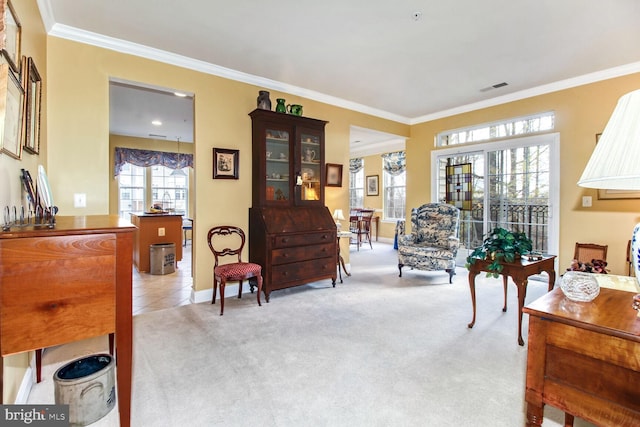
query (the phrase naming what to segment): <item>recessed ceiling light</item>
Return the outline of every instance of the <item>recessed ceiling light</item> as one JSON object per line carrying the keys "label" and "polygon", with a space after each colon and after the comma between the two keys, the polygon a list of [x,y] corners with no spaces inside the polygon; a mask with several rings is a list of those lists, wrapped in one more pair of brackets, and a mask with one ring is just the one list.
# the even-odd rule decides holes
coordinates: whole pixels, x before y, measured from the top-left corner
{"label": "recessed ceiling light", "polygon": [[163,123],[159,120],[153,120],[151,123],[156,126],[161,126],[162,124]]}

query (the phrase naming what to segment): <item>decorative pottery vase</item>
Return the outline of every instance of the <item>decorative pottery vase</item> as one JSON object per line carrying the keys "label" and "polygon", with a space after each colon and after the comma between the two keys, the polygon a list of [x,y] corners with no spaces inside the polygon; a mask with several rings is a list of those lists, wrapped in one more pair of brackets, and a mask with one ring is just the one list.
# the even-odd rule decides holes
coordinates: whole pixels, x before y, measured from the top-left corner
{"label": "decorative pottery vase", "polygon": [[281,98],[277,98],[279,99],[276,99],[277,103],[275,109],[276,112],[282,113],[286,113],[287,111],[287,109],[285,103],[285,99]]}
{"label": "decorative pottery vase", "polygon": [[271,105],[272,107],[271,101],[269,97],[269,93],[270,92],[261,90],[259,93],[257,100],[257,108],[267,110],[271,110]]}

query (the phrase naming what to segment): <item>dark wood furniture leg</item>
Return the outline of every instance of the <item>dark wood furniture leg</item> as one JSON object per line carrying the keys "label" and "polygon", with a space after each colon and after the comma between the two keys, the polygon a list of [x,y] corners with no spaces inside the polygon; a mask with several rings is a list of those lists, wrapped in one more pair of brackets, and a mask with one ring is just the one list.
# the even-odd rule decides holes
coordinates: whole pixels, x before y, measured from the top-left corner
{"label": "dark wood furniture leg", "polygon": [[574,423],[574,417],[570,414],[565,412],[565,418],[564,427],[573,427]]}
{"label": "dark wood furniture leg", "polygon": [[469,272],[468,279],[470,290],[472,302],[473,312],[473,316],[472,321],[468,324],[468,328],[473,328],[476,320],[476,303],[475,282],[475,278],[479,273],[479,271],[470,270]]}

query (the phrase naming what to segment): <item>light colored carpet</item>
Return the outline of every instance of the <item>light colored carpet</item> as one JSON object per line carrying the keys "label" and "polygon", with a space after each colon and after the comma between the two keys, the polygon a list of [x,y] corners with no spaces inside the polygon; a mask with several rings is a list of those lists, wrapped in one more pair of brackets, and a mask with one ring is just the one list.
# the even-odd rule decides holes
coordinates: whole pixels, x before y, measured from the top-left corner
{"label": "light colored carpet", "polygon": [[[396,253],[389,244],[375,244],[374,248],[351,252],[352,275],[332,288],[329,280],[272,293],[271,302],[259,308],[253,295],[225,299],[225,316],[219,316],[219,306],[203,303],[139,315],[134,318],[134,380],[132,410],[132,426],[352,426],[523,426],[525,422],[524,385],[527,347],[517,345],[517,303],[515,285],[510,284],[509,311],[502,313],[502,281],[477,276],[477,320],[474,329],[467,328],[472,314],[466,270],[461,267],[451,286],[446,273],[432,273],[404,270],[402,278],[398,278]],[[51,376],[62,361],[62,347],[45,352],[45,382],[51,383]],[[68,360],[87,354],[87,345],[95,351],[106,351],[106,338],[81,345]],[[544,426],[562,426],[563,413],[547,406]],[[527,303],[546,293],[546,282],[530,281]],[[48,403],[53,401],[42,384],[35,387],[29,403]],[[117,426],[117,411],[113,411],[94,426]],[[576,419],[577,427],[591,425]],[[526,342],[526,316],[523,331]]]}

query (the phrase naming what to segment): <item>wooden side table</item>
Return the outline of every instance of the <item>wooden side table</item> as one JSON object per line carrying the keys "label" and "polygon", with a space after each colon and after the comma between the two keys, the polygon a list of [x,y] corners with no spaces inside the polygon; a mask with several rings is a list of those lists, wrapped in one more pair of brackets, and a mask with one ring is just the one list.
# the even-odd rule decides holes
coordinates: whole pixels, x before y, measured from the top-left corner
{"label": "wooden side table", "polygon": [[[547,272],[549,276],[548,291],[551,291],[554,287],[556,276],[554,264],[556,256],[552,255],[546,255],[540,260],[529,261],[524,259],[511,263],[503,263],[504,268],[501,274],[503,279],[504,293],[504,301],[503,312],[507,312],[507,285],[508,277],[511,277],[516,285],[518,294],[518,342],[520,346],[524,345],[524,341],[522,337],[522,310],[524,303],[529,276],[543,272]],[[468,325],[469,329],[474,326],[476,318],[476,307],[475,278],[479,273],[488,271],[487,268],[492,262],[487,260],[476,259],[474,263],[469,266],[469,273],[468,277],[471,295],[473,310],[473,319]]]}
{"label": "wooden side table", "polygon": [[533,302],[522,310],[530,316],[529,325],[525,399],[527,404],[527,415],[526,426],[542,426],[544,405],[549,404],[565,412],[565,426],[573,426],[573,417],[579,417],[600,426],[640,426],[640,321],[632,307],[634,293],[601,287],[599,296],[591,302],[581,303],[570,301],[558,288]]}

